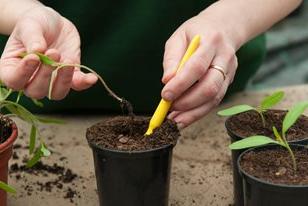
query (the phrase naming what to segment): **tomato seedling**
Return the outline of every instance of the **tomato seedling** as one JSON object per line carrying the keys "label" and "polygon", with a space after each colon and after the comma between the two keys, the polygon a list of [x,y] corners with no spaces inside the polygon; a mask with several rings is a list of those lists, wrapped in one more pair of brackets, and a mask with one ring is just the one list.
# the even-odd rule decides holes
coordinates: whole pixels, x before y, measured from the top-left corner
{"label": "tomato seedling", "polygon": [[261,135],[251,136],[235,142],[228,146],[232,150],[236,150],[256,147],[270,144],[274,144],[279,145],[287,149],[289,153],[292,160],[294,172],[295,171],[297,170],[297,166],[295,157],[293,152],[290,147],[286,138],[286,134],[288,130],[297,120],[305,110],[308,106],[308,102],[306,101],[304,102],[300,102],[293,106],[287,113],[283,121],[282,130],[283,131],[278,132],[275,126],[273,126],[273,131],[275,138],[275,140],[269,137]]}
{"label": "tomato seedling", "polygon": [[259,106],[255,107],[246,104],[234,106],[224,110],[219,111],[218,114],[218,115],[223,116],[230,116],[245,112],[247,111],[254,110],[260,115],[262,122],[264,128],[266,124],[264,116],[264,112],[271,108],[282,100],[284,96],[284,92],[282,91],[277,91],[271,95],[264,98],[261,102]]}

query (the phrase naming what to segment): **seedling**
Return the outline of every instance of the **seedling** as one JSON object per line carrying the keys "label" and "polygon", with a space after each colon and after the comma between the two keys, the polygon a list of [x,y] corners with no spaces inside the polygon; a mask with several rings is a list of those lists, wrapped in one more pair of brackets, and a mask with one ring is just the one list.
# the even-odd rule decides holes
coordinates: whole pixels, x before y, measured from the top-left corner
{"label": "seedling", "polygon": [[[54,68],[49,85],[48,96],[49,99],[51,99],[52,92],[54,81],[57,75],[58,70],[65,67],[77,67],[81,69],[85,69],[87,71],[92,73],[97,76],[99,80],[107,91],[109,95],[113,97],[115,99],[120,102],[121,107],[127,110],[130,116],[133,116],[133,108],[130,102],[124,99],[125,98],[121,98],[112,90],[111,90],[102,77],[92,69],[84,65],[78,64],[69,64],[65,63],[57,62],[53,60],[47,56],[43,54],[38,52],[34,52],[39,58],[42,64],[48,65]],[[25,53],[21,53],[20,57],[22,58],[29,54],[24,52]]]}
{"label": "seedling", "polygon": [[[0,81],[0,110],[3,116],[10,117],[17,117],[30,124],[31,128],[29,139],[29,154],[32,156],[25,166],[31,167],[37,163],[42,157],[48,157],[50,154],[50,152],[45,145],[44,140],[38,128],[39,123],[62,123],[64,122],[59,120],[46,118],[36,116],[26,109],[26,108],[19,104],[19,100],[23,95],[23,91],[14,92],[10,89],[6,88]],[[14,188],[0,181],[0,188],[6,191],[11,193],[15,193],[16,191]],[[32,99],[33,103],[42,108],[43,104],[37,100]],[[13,93],[17,93],[17,97],[16,97],[15,101],[9,100],[9,99]],[[39,144],[36,143],[39,141]]]}
{"label": "seedling", "polygon": [[[12,101],[8,100],[13,92],[0,82],[0,109],[5,108],[9,113],[3,116],[16,116],[23,120],[27,122],[31,125],[30,137],[29,146],[29,154],[33,156],[26,164],[27,167],[31,167],[35,165],[42,157],[47,157],[52,153],[48,150],[38,129],[38,123],[61,123],[61,121],[54,119],[49,119],[35,116],[28,110],[18,103],[20,99],[23,95],[23,91],[18,91],[16,100]],[[39,57],[42,64],[48,65],[54,67],[49,85],[48,98],[51,99],[51,97],[54,81],[56,77],[58,70],[64,67],[77,67],[88,71],[96,75],[107,91],[112,97],[119,101],[122,108],[127,110],[130,116],[134,116],[132,105],[128,101],[123,98],[121,98],[112,91],[108,86],[101,76],[97,74],[94,70],[86,66],[78,64],[69,64],[57,62],[51,59],[47,56],[37,52],[34,53]],[[0,181],[0,188],[8,192],[12,193],[16,193],[16,190],[12,187]],[[37,100],[32,99],[33,103],[42,108],[43,104]],[[22,58],[29,54],[29,53],[23,53],[19,56]],[[37,139],[39,139],[40,144],[37,147]]]}
{"label": "seedling", "polygon": [[279,145],[287,149],[289,153],[292,160],[294,172],[295,171],[297,170],[297,166],[295,157],[293,152],[290,147],[286,138],[286,134],[289,128],[293,125],[308,106],[308,102],[307,101],[298,103],[291,108],[286,115],[283,121],[282,129],[283,130],[279,133],[274,125],[273,127],[273,133],[276,139],[275,140],[269,137],[260,135],[253,136],[245,138],[241,140],[235,142],[228,146],[232,150],[236,150],[256,147],[270,144],[274,144]]}
{"label": "seedling", "polygon": [[278,91],[269,96],[268,96],[263,99],[258,107],[254,107],[246,104],[234,106],[232,107],[218,112],[218,115],[223,116],[230,116],[245,112],[247,111],[254,110],[260,115],[262,122],[264,128],[266,124],[265,120],[264,115],[263,113],[277,104],[282,100],[284,96],[284,92],[282,91]]}

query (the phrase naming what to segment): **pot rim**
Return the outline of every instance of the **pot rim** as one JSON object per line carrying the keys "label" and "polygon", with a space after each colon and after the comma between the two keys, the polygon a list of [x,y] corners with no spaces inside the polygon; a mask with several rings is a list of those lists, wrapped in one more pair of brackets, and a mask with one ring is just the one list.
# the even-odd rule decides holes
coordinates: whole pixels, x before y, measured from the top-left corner
{"label": "pot rim", "polygon": [[18,130],[15,122],[13,120],[12,122],[12,126],[11,124],[12,132],[9,138],[4,142],[0,144],[0,153],[1,153],[6,150],[11,146],[12,146],[15,141],[17,138],[18,134]]}
{"label": "pot rim", "polygon": [[[254,181],[268,186],[285,188],[289,189],[294,188],[294,189],[299,188],[308,188],[308,184],[302,185],[292,185],[284,184],[272,183],[256,177],[249,174],[241,168],[240,161],[241,160],[243,155],[253,150],[258,150],[267,148],[272,147],[280,147],[277,145],[270,144],[270,145],[253,148],[248,149],[241,153],[237,160],[237,166],[240,174],[246,176]],[[307,149],[304,145],[292,144],[289,145],[292,147],[300,147],[306,149]]]}
{"label": "pot rim", "polygon": [[[246,138],[248,138],[237,134],[230,129],[228,125],[231,120],[231,118],[237,115],[239,114],[237,114],[235,115],[229,116],[225,121],[225,127],[230,137],[231,136],[235,141],[240,140]],[[304,137],[303,139],[294,140],[290,141],[287,142],[293,144],[299,143],[303,141],[307,141],[308,139],[308,137]],[[287,111],[289,110],[275,109],[268,109],[271,111]],[[302,116],[304,116],[308,118],[308,116],[304,115]]]}
{"label": "pot rim", "polygon": [[90,147],[98,150],[101,152],[105,152],[112,153],[116,155],[124,155],[122,156],[131,155],[143,155],[148,154],[155,153],[162,150],[169,150],[167,149],[172,148],[177,144],[170,144],[162,146],[157,148],[145,150],[138,150],[134,151],[124,150],[119,150],[107,148],[100,146],[87,140]]}

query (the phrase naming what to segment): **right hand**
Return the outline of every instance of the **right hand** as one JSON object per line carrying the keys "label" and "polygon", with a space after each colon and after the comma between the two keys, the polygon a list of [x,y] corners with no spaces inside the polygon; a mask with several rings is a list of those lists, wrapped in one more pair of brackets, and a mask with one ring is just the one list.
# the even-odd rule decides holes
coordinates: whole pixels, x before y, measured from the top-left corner
{"label": "right hand", "polygon": [[[23,90],[26,95],[31,98],[40,99],[48,95],[48,89],[51,76],[53,69],[49,66],[41,64],[37,55],[32,52],[41,52],[58,62],[80,64],[80,40],[78,32],[74,25],[70,21],[63,17],[51,8],[41,6],[29,10],[18,20],[2,54],[0,61],[0,80],[8,87],[15,90]],[[71,67],[67,67],[59,70],[54,83],[51,97],[55,100],[61,100],[68,94],[71,88],[75,90],[81,90],[86,89],[96,83],[97,77],[93,74],[85,74],[78,69]],[[32,53],[21,59],[19,56],[22,52]]]}

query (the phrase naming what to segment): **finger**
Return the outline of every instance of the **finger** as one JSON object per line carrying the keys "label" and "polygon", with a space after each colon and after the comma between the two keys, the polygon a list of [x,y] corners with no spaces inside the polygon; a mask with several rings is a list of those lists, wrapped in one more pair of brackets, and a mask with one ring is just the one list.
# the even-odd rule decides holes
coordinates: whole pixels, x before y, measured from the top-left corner
{"label": "finger", "polygon": [[8,87],[15,90],[19,90],[23,89],[34,73],[38,67],[40,63],[39,58],[38,56],[34,54],[29,54],[31,55],[28,55],[22,59],[18,58],[5,58],[1,59],[0,64],[0,77],[2,82]]}
{"label": "finger", "polygon": [[[224,81],[225,81],[224,76],[221,72],[214,69],[210,68],[207,72],[194,86],[190,88],[179,98],[174,102],[172,108],[175,110],[181,110],[179,111],[189,110],[193,108],[197,107],[205,103],[206,102],[211,101],[218,93],[223,85]],[[213,63],[213,65],[218,65],[225,70],[224,68],[228,68],[223,58],[214,58]],[[224,75],[228,72],[224,71]]]}
{"label": "finger", "polygon": [[[48,65],[46,65],[42,64],[38,70],[35,75],[26,87],[25,91],[24,91],[27,96],[37,99],[41,99],[46,96],[47,96],[49,88],[50,80],[52,72],[54,68]],[[60,57],[58,50],[54,49],[50,49],[44,54],[55,61],[59,61]]]}
{"label": "finger", "polygon": [[28,53],[35,52],[40,52],[44,53],[47,48],[47,44],[45,40],[43,28],[42,27],[38,22],[31,19],[26,19],[28,20],[20,21],[22,22],[18,25],[17,34],[21,42],[22,42],[26,49]]}
{"label": "finger", "polygon": [[74,90],[79,91],[86,89],[90,87],[96,83],[98,79],[96,75],[91,73],[87,73],[87,74],[84,73],[79,70],[75,70],[72,81],[72,87]]}
{"label": "finger", "polygon": [[166,117],[169,119],[173,120],[177,115],[181,113],[181,111],[173,111]]}
{"label": "finger", "polygon": [[[70,66],[66,66],[68,67],[64,67],[58,70],[57,75],[53,83],[53,87],[51,97],[54,100],[62,100],[69,92],[72,84],[72,80],[74,71],[74,67]],[[65,63],[63,64],[69,64],[73,61],[67,60],[60,61]]]}
{"label": "finger", "polygon": [[226,92],[228,87],[228,83],[226,82],[225,81],[220,91],[219,92],[212,101],[209,102],[200,106],[187,111],[182,112],[175,117],[174,120],[177,124],[180,129],[184,128],[196,121],[200,119],[207,114],[215,107],[220,103]]}
{"label": "finger", "polygon": [[163,72],[162,82],[165,84],[173,77],[176,71],[176,69],[180,61],[186,50],[187,46],[187,40],[184,32],[175,32],[167,41],[165,46],[165,50],[163,62],[164,74]]}
{"label": "finger", "polygon": [[184,64],[183,69],[174,76],[165,86],[162,91],[162,96],[165,100],[172,101],[173,101],[189,88],[205,74],[209,66],[212,61],[214,54],[214,49],[210,49],[207,44],[202,44],[202,42],[201,41],[201,45],[188,61]]}

